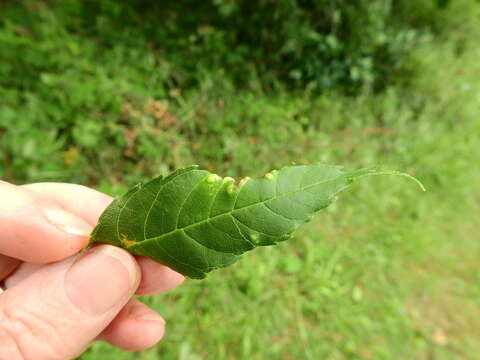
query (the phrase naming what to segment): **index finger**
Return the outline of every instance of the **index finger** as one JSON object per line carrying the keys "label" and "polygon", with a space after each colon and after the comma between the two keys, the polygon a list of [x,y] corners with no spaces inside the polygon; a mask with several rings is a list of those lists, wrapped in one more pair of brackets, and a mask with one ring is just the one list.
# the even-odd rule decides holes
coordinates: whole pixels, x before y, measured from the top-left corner
{"label": "index finger", "polygon": [[46,263],[61,260],[81,250],[88,241],[88,237],[93,227],[80,216],[68,211],[56,202],[27,189],[0,181],[0,253],[12,258],[35,263]]}
{"label": "index finger", "polygon": [[98,222],[98,218],[113,199],[109,196],[93,189],[81,185],[65,183],[50,183],[38,183],[21,186],[48,198],[53,201],[66,210],[81,217],[87,222],[93,226]]}

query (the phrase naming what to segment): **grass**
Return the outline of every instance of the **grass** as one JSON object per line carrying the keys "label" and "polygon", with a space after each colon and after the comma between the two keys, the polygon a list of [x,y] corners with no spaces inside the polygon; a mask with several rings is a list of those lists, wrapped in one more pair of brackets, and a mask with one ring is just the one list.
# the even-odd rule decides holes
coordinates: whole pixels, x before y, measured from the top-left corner
{"label": "grass", "polygon": [[[355,100],[338,98],[333,101],[316,98],[301,111],[309,115],[309,123],[322,123],[320,128],[311,127],[299,136],[293,131],[291,141],[277,145],[290,155],[276,157],[264,162],[266,152],[275,153],[272,149],[250,147],[249,164],[239,164],[239,173],[279,165],[285,158],[296,157],[298,161],[321,161],[346,164],[350,168],[375,164],[388,168],[408,171],[422,180],[429,191],[424,193],[406,179],[388,176],[361,180],[350,190],[341,194],[338,202],[299,231],[295,240],[273,247],[256,250],[230,268],[213,273],[204,281],[189,281],[167,294],[143,299],[166,318],[168,325],[166,338],[151,350],[130,355],[104,344],[95,344],[81,359],[172,359],[186,360],[209,359],[455,359],[475,359],[480,350],[480,279],[478,269],[480,226],[478,219],[480,208],[480,187],[477,150],[480,144],[479,102],[478,51],[474,47],[458,57],[450,43],[433,49],[426,46],[422,59],[425,72],[417,80],[415,92],[405,93],[393,88],[385,94]],[[300,99],[279,96],[252,100],[252,107],[270,104],[264,112],[282,112],[287,101],[293,109]],[[313,111],[327,102],[323,114]],[[285,130],[284,126],[275,128],[277,133]]]}

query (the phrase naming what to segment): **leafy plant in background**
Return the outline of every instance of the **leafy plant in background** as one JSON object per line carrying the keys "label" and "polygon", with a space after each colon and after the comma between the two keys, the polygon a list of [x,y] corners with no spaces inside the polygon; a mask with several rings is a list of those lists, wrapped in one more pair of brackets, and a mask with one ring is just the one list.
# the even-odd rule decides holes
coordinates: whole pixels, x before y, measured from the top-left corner
{"label": "leafy plant in background", "polygon": [[272,245],[290,238],[295,229],[301,224],[311,220],[314,213],[326,207],[336,199],[336,194],[347,187],[356,179],[370,175],[393,174],[411,177],[407,174],[366,169],[346,172],[337,166],[325,165],[301,165],[287,167],[268,173],[262,178],[243,178],[237,185],[231,177],[224,178],[193,166],[177,170],[167,177],[158,177],[144,184],[138,184],[116,200],[105,210],[91,236],[91,243],[99,242],[121,246],[133,254],[146,256],[192,278],[204,278],[207,273],[215,269],[227,266],[236,261],[241,254],[258,246]]}
{"label": "leafy plant in background", "polygon": [[[241,2],[229,0],[189,1],[49,1],[22,0],[0,2],[0,177],[18,182],[55,180],[84,183],[95,187],[103,181],[118,186],[124,183],[134,183],[191,163],[199,163],[206,168],[241,174],[282,165],[272,162],[268,149],[275,153],[286,137],[297,136],[300,142],[312,132],[337,130],[351,125],[352,119],[337,121],[318,115],[336,111],[337,102],[310,94],[331,91],[350,94],[372,90],[379,91],[399,81],[406,86],[415,78],[410,72],[422,72],[415,61],[418,41],[423,33],[440,35],[458,27],[465,14],[472,14],[477,1],[467,0],[448,4],[443,1],[368,1],[351,2],[329,1],[275,1]],[[306,149],[299,147],[281,153],[284,159],[301,161]],[[169,106],[164,116],[148,110],[153,101]],[[310,89],[299,94],[294,102],[287,88]],[[247,159],[263,157],[262,165],[252,166]],[[378,116],[377,125],[385,125],[382,117]],[[211,149],[224,148],[222,154]]]}

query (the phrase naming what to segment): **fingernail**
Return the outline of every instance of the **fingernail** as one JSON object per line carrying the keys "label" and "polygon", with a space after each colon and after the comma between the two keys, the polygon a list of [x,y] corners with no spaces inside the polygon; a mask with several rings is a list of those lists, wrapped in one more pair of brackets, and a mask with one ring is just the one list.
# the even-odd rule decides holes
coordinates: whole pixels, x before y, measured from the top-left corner
{"label": "fingernail", "polygon": [[89,236],[92,230],[92,226],[86,222],[86,221],[79,217],[60,208],[50,207],[42,209],[45,215],[50,222],[57,227],[66,232],[73,235],[82,236]]}
{"label": "fingernail", "polygon": [[121,302],[124,304],[133,293],[138,282],[138,271],[133,257],[120,248],[108,245],[102,245],[93,248],[78,258],[68,271],[65,278],[65,291],[71,302],[81,310],[87,313],[95,315],[102,314],[106,312]]}

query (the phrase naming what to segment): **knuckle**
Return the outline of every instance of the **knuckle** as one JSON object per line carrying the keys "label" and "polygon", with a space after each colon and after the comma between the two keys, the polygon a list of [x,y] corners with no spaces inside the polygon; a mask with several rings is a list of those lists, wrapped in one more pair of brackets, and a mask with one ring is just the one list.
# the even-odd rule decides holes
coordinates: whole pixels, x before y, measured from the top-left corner
{"label": "knuckle", "polygon": [[49,322],[49,320],[39,315],[32,311],[19,310],[4,305],[0,312],[0,335],[3,351],[7,351],[9,355],[8,359],[31,360],[50,360],[63,359],[62,354],[66,354],[65,342],[54,325]]}

